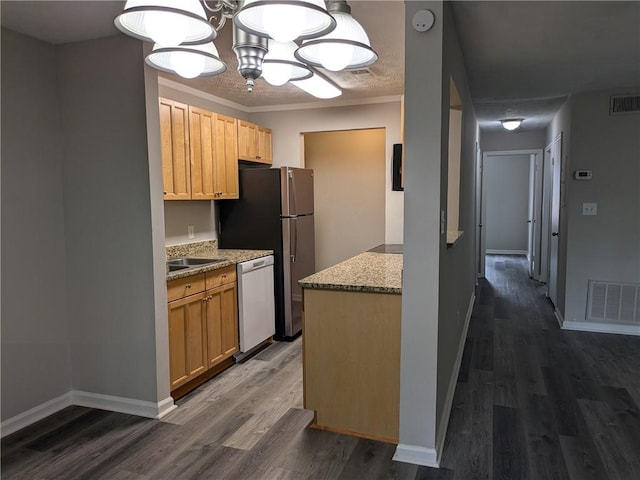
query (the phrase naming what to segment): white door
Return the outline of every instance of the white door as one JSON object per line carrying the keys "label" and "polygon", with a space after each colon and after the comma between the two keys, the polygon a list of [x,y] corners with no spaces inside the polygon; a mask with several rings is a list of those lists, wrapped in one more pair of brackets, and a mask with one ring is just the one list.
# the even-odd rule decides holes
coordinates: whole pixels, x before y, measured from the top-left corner
{"label": "white door", "polygon": [[535,275],[535,261],[536,257],[535,250],[535,196],[536,186],[535,161],[536,155],[530,155],[529,178],[529,184],[527,228],[527,254],[529,275],[532,279]]}
{"label": "white door", "polygon": [[481,151],[477,142],[476,143],[476,209],[475,213],[476,225],[475,247],[476,253],[476,273],[478,278],[483,278],[485,274],[485,259],[481,237],[482,237],[482,177],[483,159]]}
{"label": "white door", "polygon": [[549,258],[550,239],[551,237],[550,230],[552,177],[553,177],[553,171],[551,163],[551,156],[552,144],[545,148],[542,171],[542,201],[541,230],[540,235],[541,243],[540,247],[539,280],[548,284]]}
{"label": "white door", "polygon": [[561,193],[562,139],[561,134],[552,142],[551,155],[552,183],[551,187],[550,224],[549,255],[549,267],[548,296],[554,305],[557,306],[558,292],[558,267],[559,259],[558,255],[559,249],[560,223]]}

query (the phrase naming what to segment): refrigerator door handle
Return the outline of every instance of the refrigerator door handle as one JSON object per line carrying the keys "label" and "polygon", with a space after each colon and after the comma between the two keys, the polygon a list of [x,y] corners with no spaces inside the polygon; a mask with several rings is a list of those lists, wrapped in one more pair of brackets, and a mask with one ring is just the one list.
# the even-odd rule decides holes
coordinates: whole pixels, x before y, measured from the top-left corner
{"label": "refrigerator door handle", "polygon": [[292,263],[295,263],[297,254],[297,242],[298,238],[297,229],[297,218],[291,218],[291,233],[293,238],[291,240],[291,253],[290,255]]}
{"label": "refrigerator door handle", "polygon": [[290,214],[297,215],[298,213],[297,207],[296,192],[296,183],[293,175],[293,171],[289,170],[289,178],[290,190],[292,197],[292,211],[290,211]]}

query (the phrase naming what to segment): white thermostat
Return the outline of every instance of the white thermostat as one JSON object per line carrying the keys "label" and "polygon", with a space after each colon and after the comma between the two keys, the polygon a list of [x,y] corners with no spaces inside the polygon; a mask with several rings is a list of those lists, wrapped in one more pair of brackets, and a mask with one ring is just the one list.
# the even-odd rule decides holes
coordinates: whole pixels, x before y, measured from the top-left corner
{"label": "white thermostat", "polygon": [[591,180],[592,178],[592,171],[590,170],[576,170],[574,173],[574,178],[577,180]]}

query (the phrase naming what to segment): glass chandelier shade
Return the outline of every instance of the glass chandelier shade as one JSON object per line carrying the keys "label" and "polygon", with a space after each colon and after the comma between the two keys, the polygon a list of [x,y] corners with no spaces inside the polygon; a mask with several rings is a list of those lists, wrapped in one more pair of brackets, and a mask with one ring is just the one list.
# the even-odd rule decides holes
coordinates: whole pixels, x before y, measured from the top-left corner
{"label": "glass chandelier shade", "polygon": [[197,0],[128,0],[122,13],[114,19],[114,24],[119,30],[126,34],[145,41],[150,41],[163,46],[174,46],[182,44],[197,44],[211,41],[217,36],[216,31],[208,21],[202,4]]}
{"label": "glass chandelier shade", "polygon": [[332,13],[338,24],[333,31],[319,38],[304,41],[300,47],[295,53],[295,57],[300,61],[315,67],[322,67],[332,71],[339,71],[345,69],[364,68],[376,62],[379,57],[371,47],[369,39],[363,27],[348,13],[340,11]]}
{"label": "glass chandelier shade", "polygon": [[292,1],[278,0],[274,1],[268,0],[247,0],[234,17],[234,23],[241,29],[254,34],[267,37],[283,42],[319,37],[329,32],[335,28],[336,22],[326,9],[323,0],[296,0]]}
{"label": "glass chandelier shade", "polygon": [[291,81],[292,84],[317,98],[324,99],[328,99],[337,97],[341,95],[342,91],[336,86],[317,73],[314,73],[312,77],[299,81]]}
{"label": "glass chandelier shade", "polygon": [[225,64],[220,60],[218,52],[214,44],[211,42],[198,45],[181,45],[173,47],[165,47],[161,45],[155,45],[151,54],[148,55],[145,60],[147,64],[159,70],[180,75],[184,78],[194,78],[200,76],[210,76],[220,74],[225,72],[227,68]]}
{"label": "glass chandelier shade", "polygon": [[308,66],[296,60],[294,55],[297,45],[293,42],[281,42],[270,39],[268,45],[268,51],[264,58],[262,69],[262,77],[270,84],[274,86],[279,86],[283,85],[289,81],[310,78],[313,74]]}

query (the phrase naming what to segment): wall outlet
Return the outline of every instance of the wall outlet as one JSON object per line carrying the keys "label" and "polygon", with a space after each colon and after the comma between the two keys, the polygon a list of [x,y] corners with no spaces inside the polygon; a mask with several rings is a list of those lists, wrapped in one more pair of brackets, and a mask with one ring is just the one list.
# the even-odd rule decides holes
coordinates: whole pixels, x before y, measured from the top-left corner
{"label": "wall outlet", "polygon": [[597,203],[583,203],[582,210],[582,215],[585,216],[593,216],[597,215]]}
{"label": "wall outlet", "polygon": [[188,238],[190,239],[194,239],[195,237],[194,227],[193,225],[189,225],[188,228]]}

